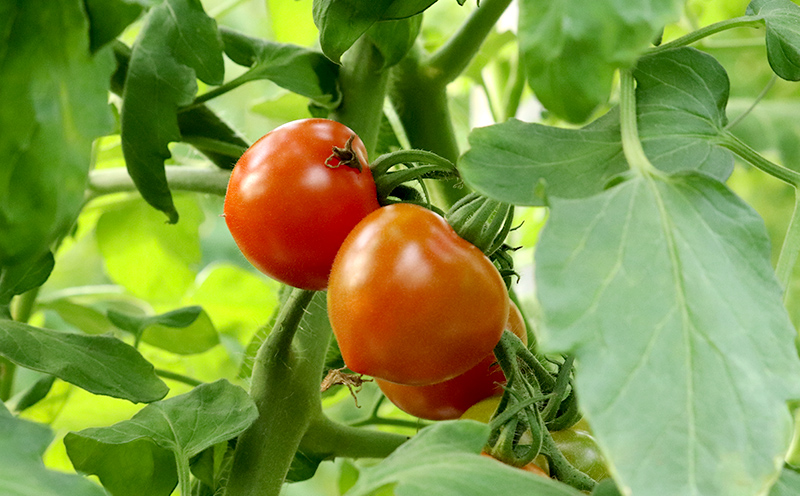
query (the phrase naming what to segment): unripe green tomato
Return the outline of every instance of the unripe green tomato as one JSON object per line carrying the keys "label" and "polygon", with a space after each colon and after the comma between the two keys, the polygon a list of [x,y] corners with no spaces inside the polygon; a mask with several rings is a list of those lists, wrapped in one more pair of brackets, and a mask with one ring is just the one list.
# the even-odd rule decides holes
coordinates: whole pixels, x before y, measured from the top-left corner
{"label": "unripe green tomato", "polygon": [[603,456],[594,438],[586,431],[571,428],[564,430],[551,432],[551,435],[557,446],[567,460],[576,468],[598,481],[608,478],[610,475]]}

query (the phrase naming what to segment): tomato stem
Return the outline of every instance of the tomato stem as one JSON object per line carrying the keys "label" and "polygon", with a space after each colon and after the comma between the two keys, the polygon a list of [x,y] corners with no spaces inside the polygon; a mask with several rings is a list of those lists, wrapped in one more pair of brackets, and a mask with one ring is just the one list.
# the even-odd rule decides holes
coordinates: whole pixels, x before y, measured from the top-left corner
{"label": "tomato stem", "polygon": [[620,124],[622,144],[624,155],[631,169],[642,175],[658,175],[659,173],[646,156],[639,137],[638,130],[635,88],[635,80],[631,71],[627,70],[620,70]]}
{"label": "tomato stem", "polygon": [[[176,191],[187,191],[225,196],[230,175],[230,171],[216,168],[184,166],[166,166],[165,170],[168,183],[171,190]],[[89,180],[85,197],[87,202],[102,196],[122,192],[131,192],[136,191],[136,187],[125,167],[92,170],[89,175]]]}
{"label": "tomato stem", "polygon": [[590,491],[596,486],[597,482],[590,477],[573,466],[564,456],[558,448],[549,431],[545,429],[543,434],[543,441],[542,452],[548,460],[552,475],[559,480],[579,490],[586,491]]}
{"label": "tomato stem", "polygon": [[352,147],[353,142],[356,136],[352,134],[347,140],[344,147],[332,146],[332,153],[324,162],[327,167],[332,168],[337,168],[342,165],[355,169],[359,172],[363,170],[362,165]]}
{"label": "tomato stem", "polygon": [[678,47],[686,46],[694,43],[708,36],[730,29],[742,27],[758,27],[763,26],[764,22],[763,16],[758,15],[754,16],[743,16],[718,22],[701,28],[669,42],[651,49],[650,53],[656,53]]}

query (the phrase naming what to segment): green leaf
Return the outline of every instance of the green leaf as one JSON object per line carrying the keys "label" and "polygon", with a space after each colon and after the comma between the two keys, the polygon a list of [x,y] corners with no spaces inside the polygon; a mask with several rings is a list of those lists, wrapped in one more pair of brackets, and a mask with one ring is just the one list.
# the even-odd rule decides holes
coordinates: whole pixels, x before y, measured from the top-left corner
{"label": "green leaf", "polygon": [[746,11],[747,15],[756,15],[763,16],[766,26],[766,41],[768,61],[773,70],[779,77],[791,81],[800,81],[800,6],[789,0],[752,0]]}
{"label": "green leaf", "polygon": [[90,43],[91,51],[95,52],[121,34],[125,28],[138,18],[144,10],[144,6],[136,0],[84,0],[90,27]]}
{"label": "green leaf", "polygon": [[88,336],[80,334],[63,333],[34,327],[14,321],[0,320],[0,354],[23,367],[53,375],[95,394],[100,394],[142,403],[152,402],[165,396],[169,389],[155,374],[153,366],[142,357],[134,348],[111,336]]}
{"label": "green leaf", "polygon": [[27,389],[13,398],[13,408],[15,412],[19,413],[34,405],[46,397],[50,391],[56,379],[53,375],[45,375],[39,379]]}
{"label": "green leaf", "polygon": [[177,222],[178,216],[167,183],[163,162],[170,157],[168,143],[181,140],[177,117],[177,109],[192,102],[197,91],[196,77],[209,84],[222,84],[224,72],[221,43],[215,21],[206,15],[199,0],[166,0],[149,11],[146,22],[133,46],[124,86],[121,119],[122,146],[128,170],[135,184],[147,202],[167,215],[171,223]]}
{"label": "green leaf", "polygon": [[104,212],[98,221],[96,235],[107,273],[113,281],[123,286],[132,294],[146,300],[172,306],[181,299],[193,282],[196,275],[193,266],[201,261],[201,254],[198,230],[204,216],[194,198],[181,196],[175,198],[183,213],[181,222],[176,225],[165,224],[161,215],[140,201],[122,205],[118,208]]}
{"label": "green leaf", "polygon": [[268,79],[283,88],[311,99],[314,103],[329,108],[337,107],[341,100],[341,95],[337,85],[338,67],[319,52],[295,45],[285,44],[250,37],[225,28],[221,32],[225,47],[225,53],[237,64],[252,68],[238,79],[245,81]]}
{"label": "green leaf", "polygon": [[210,447],[233,438],[245,430],[257,418],[257,409],[246,392],[223,379],[213,383],[200,385],[188,393],[148,405],[130,419],[108,427],[92,428],[67,434],[64,440],[68,454],[77,470],[98,476],[114,495],[169,495],[175,485],[178,467],[189,468],[189,459]]}
{"label": "green leaf", "polygon": [[357,0],[313,0],[313,15],[314,21],[320,32],[320,44],[325,55],[333,61],[338,63],[343,53],[375,23],[382,20],[400,19],[410,17],[421,12],[436,1],[434,0],[372,0],[368,2]]}
{"label": "green leaf", "polygon": [[778,480],[769,492],[769,496],[794,496],[800,493],[800,473],[790,469],[786,468],[782,471]]}
{"label": "green leaf", "polygon": [[42,456],[53,439],[53,435],[48,427],[12,416],[0,401],[0,494],[7,496],[102,496],[107,494],[103,489],[94,483],[76,474],[70,474],[48,470],[42,461]]}
{"label": "green leaf", "polygon": [[664,178],[636,177],[596,196],[578,200],[555,199],[536,251],[536,283],[544,321],[540,339],[543,350],[573,353],[576,357],[576,387],[581,395],[581,406],[609,462],[622,493],[656,495],[753,495],[765,491],[776,477],[791,437],[791,420],[785,400],[799,396],[800,363],[794,345],[795,333],[782,302],[782,292],[769,261],[769,243],[761,217],[721,183],[694,172]]}
{"label": "green leaf", "polygon": [[549,110],[558,116],[572,122],[583,122],[601,105],[607,101],[612,85],[615,69],[632,67],[666,23],[678,20],[685,2],[678,0],[664,0],[657,2],[638,0],[623,2],[615,0],[597,0],[590,2],[578,2],[567,0],[520,0],[520,7],[518,36],[529,83],[540,102]]}
{"label": "green leaf", "polygon": [[12,297],[19,295],[43,285],[54,268],[54,258],[51,252],[47,251],[43,256],[38,259],[11,266],[0,267],[0,303],[8,303]]}
{"label": "green leaf", "polygon": [[380,52],[384,62],[382,68],[385,69],[399,63],[413,46],[421,28],[422,20],[422,16],[414,16],[399,20],[385,21],[381,21],[373,24],[366,34],[371,40],[376,49]]}
{"label": "green leaf", "polygon": [[109,310],[107,315],[110,321],[123,330],[130,332],[147,343],[176,354],[186,355],[202,353],[219,344],[219,338],[215,328],[208,315],[200,306],[190,306],[154,316],[146,316],[130,314]]}
{"label": "green leaf", "polygon": [[539,496],[578,496],[582,493],[566,485],[503,464],[490,458],[478,455],[488,439],[489,426],[473,421],[445,421],[425,428],[378,465],[363,469],[355,485],[347,492],[348,496],[370,495],[380,488],[394,486],[394,495],[399,496],[427,496],[433,494],[440,496],[484,496],[490,494],[535,494]]}
{"label": "green leaf", "polygon": [[[481,193],[499,200],[520,205],[545,205],[546,197],[581,198],[601,192],[612,178],[628,169],[622,150],[618,113],[616,108],[599,119],[580,129],[565,129],[511,120],[505,123],[473,130],[469,137],[471,149],[460,158],[458,166],[465,181]],[[725,108],[729,91],[729,83],[725,71],[713,57],[692,48],[678,48],[642,58],[634,74],[637,80],[637,112],[639,132],[647,156],[656,167],[667,172],[698,170],[721,180],[729,176],[733,167],[732,153],[716,145],[716,140],[726,123]]]}
{"label": "green leaf", "polygon": [[0,266],[26,264],[42,256],[73,224],[83,204],[94,139],[113,130],[113,120],[108,104],[109,79],[115,67],[110,51],[104,50],[92,56],[89,51],[88,27],[81,0],[66,0],[42,4],[21,0],[3,2],[0,13],[0,86],[4,98],[0,110],[0,221]]}

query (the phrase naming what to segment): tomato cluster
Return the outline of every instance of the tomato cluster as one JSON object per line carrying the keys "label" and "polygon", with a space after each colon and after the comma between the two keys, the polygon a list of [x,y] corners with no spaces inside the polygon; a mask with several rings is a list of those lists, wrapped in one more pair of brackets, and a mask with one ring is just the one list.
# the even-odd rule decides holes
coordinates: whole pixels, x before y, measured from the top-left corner
{"label": "tomato cluster", "polygon": [[313,290],[328,289],[328,315],[346,365],[355,372],[375,377],[386,395],[401,408],[420,417],[434,419],[456,418],[474,403],[500,392],[505,380],[492,351],[506,327],[524,339],[527,332],[517,309],[509,314],[510,302],[503,279],[494,265],[478,248],[461,238],[442,217],[428,209],[407,202],[380,207],[364,144],[349,128],[332,120],[306,119],[280,126],[260,139],[241,156],[232,173],[223,209],[230,233],[247,259],[263,273],[292,286]]}

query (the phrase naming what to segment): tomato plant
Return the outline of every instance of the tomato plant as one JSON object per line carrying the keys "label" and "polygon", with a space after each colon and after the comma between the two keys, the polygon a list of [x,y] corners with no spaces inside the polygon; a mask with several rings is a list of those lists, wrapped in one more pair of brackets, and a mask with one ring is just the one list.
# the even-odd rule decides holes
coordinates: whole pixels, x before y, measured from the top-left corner
{"label": "tomato plant", "polygon": [[354,132],[340,123],[325,119],[304,119],[283,125],[266,134],[245,151],[234,167],[226,193],[224,209],[225,220],[235,241],[247,259],[262,272],[282,282],[299,288],[316,290],[325,289],[335,255],[350,230],[363,218],[379,206],[364,144]]}
{"label": "tomato plant", "polygon": [[445,381],[465,372],[487,356],[499,339],[508,317],[509,304],[505,286],[497,270],[481,251],[459,237],[440,216],[422,207],[410,204],[397,204],[383,207],[369,215],[354,228],[345,240],[333,264],[328,291],[328,309],[331,325],[346,365],[353,371],[400,384],[423,385]]}
{"label": "tomato plant", "polygon": [[[542,0],[158,0],[0,1],[0,494],[86,496],[459,494],[779,496],[800,494],[800,361],[797,350],[800,284],[800,6],[797,0],[550,1]],[[503,329],[510,298],[528,318],[530,345]],[[550,478],[534,477],[478,456],[482,449],[513,467],[545,462]],[[505,382],[501,396],[480,401],[461,414],[491,423],[423,419],[452,417]],[[591,419],[591,439],[582,432],[581,418]]]}
{"label": "tomato plant", "polygon": [[[403,411],[424,419],[439,420],[458,418],[474,405],[482,400],[502,393],[506,380],[494,354],[490,353],[476,365],[467,371],[449,380],[426,386],[412,386],[376,379],[377,384],[388,399]],[[527,334],[522,315],[516,305],[512,301],[505,329],[511,331],[527,344]]]}

